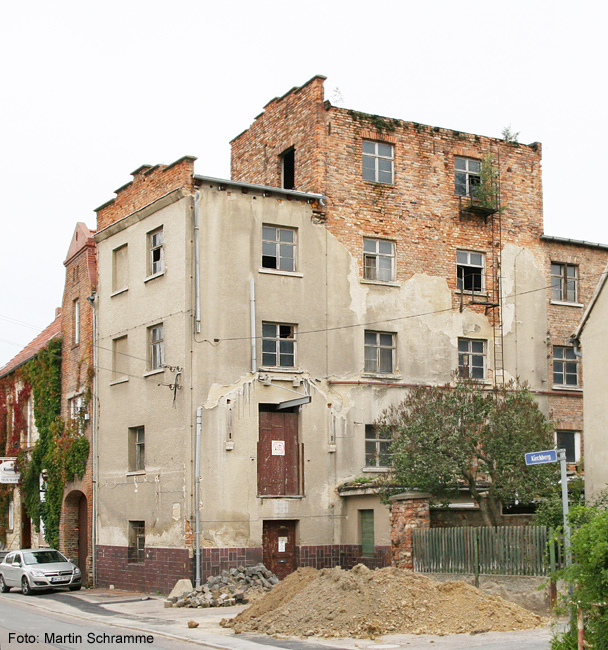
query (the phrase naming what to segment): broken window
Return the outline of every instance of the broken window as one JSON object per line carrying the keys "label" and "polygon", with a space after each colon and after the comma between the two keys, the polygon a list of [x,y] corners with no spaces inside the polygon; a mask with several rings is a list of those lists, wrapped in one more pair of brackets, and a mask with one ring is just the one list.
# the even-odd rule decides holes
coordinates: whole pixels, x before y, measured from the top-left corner
{"label": "broken window", "polygon": [[281,155],[282,169],[282,185],[283,189],[293,190],[295,187],[295,148],[290,148]]}
{"label": "broken window", "polygon": [[145,560],[145,521],[129,521],[128,558],[128,563],[143,563]]}
{"label": "broken window", "polygon": [[380,373],[393,373],[395,364],[394,362],[395,352],[395,339],[396,335],[392,333],[371,331],[365,331],[364,340],[364,366],[365,372]]}
{"label": "broken window", "polygon": [[373,509],[368,509],[364,510],[359,510],[359,523],[360,533],[361,555],[365,557],[373,557],[375,550],[374,511]]}
{"label": "broken window", "polygon": [[481,161],[472,159],[455,157],[455,191],[458,196],[465,196],[474,197],[477,189],[481,182]]}
{"label": "broken window", "polygon": [[555,385],[566,386],[579,386],[579,381],[578,358],[575,354],[573,347],[563,346],[553,346],[553,381]]}
{"label": "broken window", "polygon": [[149,262],[148,275],[153,275],[158,274],[164,271],[164,233],[162,227],[148,233]]}
{"label": "broken window", "polygon": [[149,354],[148,365],[150,370],[160,369],[164,367],[164,329],[163,324],[158,324],[148,328],[149,350]]}
{"label": "broken window", "polygon": [[390,458],[389,449],[393,439],[392,435],[390,431],[383,431],[377,426],[370,424],[365,424],[365,463],[366,467],[388,467],[390,464]]}
{"label": "broken window", "polygon": [[145,469],[145,428],[141,426],[129,428],[128,435],[128,461],[129,471],[141,471]]}
{"label": "broken window", "polygon": [[112,292],[114,293],[127,288],[128,284],[128,259],[127,255],[128,251],[128,247],[127,244],[119,247],[113,251],[113,259]]}
{"label": "broken window", "polygon": [[393,172],[394,150],[392,145],[380,142],[363,140],[362,145],[362,171],[363,179],[369,181],[387,184],[393,184]]}
{"label": "broken window", "polygon": [[129,371],[128,338],[126,335],[113,339],[112,344],[112,360],[113,380],[117,380],[128,376]]}
{"label": "broken window", "polygon": [[576,303],[577,299],[578,266],[569,264],[559,263],[551,263],[551,272],[552,300],[556,301]]}
{"label": "broken window", "polygon": [[477,252],[459,250],[457,253],[457,290],[466,292],[479,293],[484,292],[485,284],[485,254]]}
{"label": "broken window", "polygon": [[483,380],[486,376],[486,341],[482,340],[458,338],[458,372],[460,377],[464,379],[470,379]]}
{"label": "broken window", "polygon": [[262,235],[262,267],[284,271],[296,271],[296,231],[293,229],[264,225]]}
{"label": "broken window", "polygon": [[264,322],[262,325],[262,366],[269,367],[295,367],[295,326],[287,324],[273,323]]}
{"label": "broken window", "polygon": [[367,238],[363,238],[363,275],[364,279],[376,281],[387,282],[395,281],[395,243],[390,241]]}

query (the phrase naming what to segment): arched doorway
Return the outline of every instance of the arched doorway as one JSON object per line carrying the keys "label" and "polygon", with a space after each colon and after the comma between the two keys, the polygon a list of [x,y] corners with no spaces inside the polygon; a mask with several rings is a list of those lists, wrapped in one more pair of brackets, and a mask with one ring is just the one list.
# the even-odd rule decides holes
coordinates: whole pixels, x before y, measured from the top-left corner
{"label": "arched doorway", "polygon": [[88,577],[87,561],[88,557],[88,503],[85,494],[78,490],[73,490],[65,498],[61,524],[62,550],[67,557],[75,561],[81,570],[85,585]]}

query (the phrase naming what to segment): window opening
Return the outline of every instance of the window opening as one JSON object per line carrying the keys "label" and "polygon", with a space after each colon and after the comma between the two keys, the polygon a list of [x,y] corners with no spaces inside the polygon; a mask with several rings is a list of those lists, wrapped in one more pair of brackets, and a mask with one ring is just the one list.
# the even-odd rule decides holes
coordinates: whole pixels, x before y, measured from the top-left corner
{"label": "window opening", "polygon": [[145,469],[145,428],[142,426],[129,428],[129,471],[140,471]]}
{"label": "window opening", "polygon": [[112,343],[113,353],[113,379],[115,380],[120,378],[129,374],[128,340],[127,336],[123,336],[114,339]]}
{"label": "window opening", "polygon": [[566,461],[569,463],[578,463],[580,456],[580,435],[578,432],[570,431],[556,431],[556,445],[558,449],[565,449],[566,453]]}
{"label": "window opening", "polygon": [[149,366],[151,370],[160,369],[164,367],[164,328],[162,324],[160,324],[149,328]]}
{"label": "window opening", "polygon": [[578,266],[574,265],[559,263],[551,263],[551,270],[552,299],[556,301],[577,303]]}
{"label": "window opening", "polygon": [[262,233],[262,267],[286,271],[295,271],[296,235],[296,231],[292,229],[269,226],[263,226]]}
{"label": "window opening", "polygon": [[390,464],[390,455],[389,451],[393,438],[391,432],[383,431],[375,425],[371,424],[365,424],[365,463],[366,467],[388,467]]}
{"label": "window opening", "polygon": [[374,510],[370,509],[368,510],[359,510],[360,535],[361,543],[361,554],[365,557],[374,557],[375,546],[374,515]]}
{"label": "window opening", "polygon": [[128,563],[143,563],[145,560],[145,521],[129,521],[129,535],[128,558]]}
{"label": "window opening", "polygon": [[283,189],[293,190],[295,187],[295,148],[290,148],[281,155],[282,163],[282,185]]}
{"label": "window opening", "polygon": [[481,185],[481,161],[471,159],[455,157],[455,191],[457,195],[462,196],[475,197],[476,189]]}
{"label": "window opening", "polygon": [[154,275],[160,273],[164,270],[164,233],[162,228],[156,229],[156,231],[149,233],[150,268],[149,269],[150,275]]}
{"label": "window opening", "polygon": [[366,331],[364,342],[364,357],[365,355],[364,367],[366,372],[381,373],[392,373],[394,366],[395,340],[395,334],[383,332]]}
{"label": "window opening", "polygon": [[553,346],[553,380],[555,385],[572,386],[578,386],[579,382],[578,373],[578,360],[572,347],[560,346]]}
{"label": "window opening", "polygon": [[73,302],[73,344],[78,345],[80,341],[80,306],[79,299],[75,299]]}
{"label": "window opening", "polygon": [[364,279],[376,281],[389,282],[394,280],[395,276],[394,272],[395,264],[395,243],[390,241],[367,238],[363,238],[363,273]]}
{"label": "window opening", "polygon": [[486,340],[480,340],[459,338],[458,343],[458,367],[459,377],[465,379],[478,379],[480,380],[485,378],[486,354]]}
{"label": "window opening", "polygon": [[271,367],[295,367],[295,325],[272,323],[262,323],[262,366]]}
{"label": "window opening", "polygon": [[457,253],[457,289],[464,292],[479,293],[483,292],[485,288],[484,276],[485,266],[485,256],[483,253],[459,250]]}
{"label": "window opening", "polygon": [[394,150],[392,145],[380,142],[363,140],[362,145],[362,175],[364,180],[387,184],[393,184],[393,172]]}

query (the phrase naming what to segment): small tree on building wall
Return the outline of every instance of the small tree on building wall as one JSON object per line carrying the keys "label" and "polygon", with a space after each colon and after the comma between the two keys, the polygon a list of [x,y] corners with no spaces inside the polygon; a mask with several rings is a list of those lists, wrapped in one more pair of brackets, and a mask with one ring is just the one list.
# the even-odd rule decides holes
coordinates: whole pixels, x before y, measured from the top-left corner
{"label": "small tree on building wall", "polygon": [[525,386],[513,384],[496,391],[483,390],[477,382],[459,380],[454,386],[420,387],[413,390],[403,402],[384,411],[377,424],[384,432],[392,431],[395,439],[391,447],[393,462],[391,483],[430,493],[435,501],[445,503],[466,491],[478,506],[486,525],[499,525],[501,514],[501,502],[516,500],[527,503],[544,494],[557,480],[557,465],[526,467],[524,456],[527,452],[553,448],[553,428],[539,409],[530,392]]}

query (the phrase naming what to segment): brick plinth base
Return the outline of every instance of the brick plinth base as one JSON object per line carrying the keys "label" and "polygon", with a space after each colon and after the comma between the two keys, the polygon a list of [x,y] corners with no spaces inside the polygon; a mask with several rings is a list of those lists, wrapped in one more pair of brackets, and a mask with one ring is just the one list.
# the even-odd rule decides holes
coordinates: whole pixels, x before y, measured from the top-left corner
{"label": "brick plinth base", "polygon": [[401,568],[413,569],[412,544],[412,529],[417,528],[430,528],[430,518],[429,495],[414,492],[395,495],[390,498],[391,504],[391,515],[390,519],[391,531],[392,565]]}

